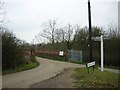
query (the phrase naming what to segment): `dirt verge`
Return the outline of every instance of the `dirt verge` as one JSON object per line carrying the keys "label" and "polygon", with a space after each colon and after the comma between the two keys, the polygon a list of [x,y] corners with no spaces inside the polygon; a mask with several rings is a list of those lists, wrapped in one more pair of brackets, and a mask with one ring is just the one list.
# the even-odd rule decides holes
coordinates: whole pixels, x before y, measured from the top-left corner
{"label": "dirt verge", "polygon": [[72,78],[71,77],[72,73],[73,75],[74,69],[68,68],[67,68],[65,69],[60,73],[56,75],[56,76],[46,80],[36,83],[30,86],[31,89],[32,87],[32,90],[34,90],[34,88],[75,88],[74,85],[74,83],[72,82],[76,81]]}

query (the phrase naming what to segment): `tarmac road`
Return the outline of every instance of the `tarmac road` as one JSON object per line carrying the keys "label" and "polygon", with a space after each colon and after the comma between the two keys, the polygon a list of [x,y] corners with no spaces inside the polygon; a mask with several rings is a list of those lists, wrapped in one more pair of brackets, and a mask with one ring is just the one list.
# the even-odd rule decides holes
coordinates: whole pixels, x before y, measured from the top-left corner
{"label": "tarmac road", "polygon": [[41,64],[38,67],[30,70],[20,72],[6,75],[2,76],[2,88],[29,88],[30,86],[31,85],[38,82],[48,79],[55,76],[56,75],[61,72],[66,68],[72,68],[85,67],[85,65],[76,64],[72,63],[62,62],[53,60],[43,59],[45,58],[36,57],[37,61]]}

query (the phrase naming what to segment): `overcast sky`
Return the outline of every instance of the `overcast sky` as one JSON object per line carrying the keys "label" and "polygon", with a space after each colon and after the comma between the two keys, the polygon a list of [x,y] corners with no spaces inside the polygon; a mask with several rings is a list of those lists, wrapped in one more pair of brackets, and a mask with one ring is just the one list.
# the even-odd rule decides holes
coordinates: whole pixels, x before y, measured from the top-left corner
{"label": "overcast sky", "polygon": [[[48,20],[55,19],[60,23],[63,25],[65,25],[68,23],[75,24],[79,24],[82,26],[88,26],[88,18],[87,1],[89,0],[4,0],[5,3],[4,8],[5,8],[7,12],[6,17],[8,21],[7,26],[11,30],[15,33],[17,37],[28,42],[30,42],[34,39],[35,35],[40,32],[42,28],[42,24],[48,21]],[[92,25],[95,25],[105,27],[111,22],[112,22],[117,25],[118,23],[118,1],[120,0],[91,0],[92,21]]]}

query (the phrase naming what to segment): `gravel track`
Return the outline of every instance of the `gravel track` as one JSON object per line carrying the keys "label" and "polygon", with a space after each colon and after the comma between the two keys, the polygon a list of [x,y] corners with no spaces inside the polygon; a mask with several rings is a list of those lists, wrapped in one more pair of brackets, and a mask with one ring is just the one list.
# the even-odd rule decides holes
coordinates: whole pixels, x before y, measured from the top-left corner
{"label": "gravel track", "polygon": [[85,67],[85,65],[76,64],[72,63],[62,62],[60,61],[50,60],[38,57],[36,57],[37,61],[41,64],[36,68],[32,69],[16,73],[6,75],[2,76],[2,88],[29,88],[29,86],[35,83],[48,79],[55,76],[59,73],[63,71],[66,68],[72,68]]}

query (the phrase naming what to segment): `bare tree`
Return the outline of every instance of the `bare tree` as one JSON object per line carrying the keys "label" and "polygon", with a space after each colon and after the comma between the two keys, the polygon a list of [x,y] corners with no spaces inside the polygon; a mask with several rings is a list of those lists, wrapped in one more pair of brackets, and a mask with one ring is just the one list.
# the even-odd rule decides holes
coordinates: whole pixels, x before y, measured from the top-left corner
{"label": "bare tree", "polygon": [[39,40],[42,38],[40,37],[45,38],[48,40],[53,44],[56,42],[60,42],[66,44],[68,50],[70,50],[72,47],[75,41],[77,33],[78,33],[79,29],[80,29],[78,25],[74,26],[70,24],[69,24],[65,27],[61,27],[59,24],[59,27],[57,22],[56,24],[56,20],[51,20],[47,23],[47,27],[46,24],[44,28],[43,27],[43,32],[42,32],[37,35],[36,34],[36,39],[39,43]]}
{"label": "bare tree", "polygon": [[[2,53],[2,34],[3,32],[7,28],[3,26],[3,24],[5,20],[5,13],[7,12],[5,10],[3,6],[4,5],[4,2],[0,1],[0,57],[1,57],[1,53]],[[1,58],[0,58],[0,61],[1,61]],[[0,67],[1,67],[1,64],[0,64]],[[0,62],[1,63],[1,62]]]}
{"label": "bare tree", "polygon": [[55,34],[55,41],[57,42],[61,42],[62,41],[61,36],[62,36],[61,31],[61,27],[60,29],[56,29]]}
{"label": "bare tree", "polygon": [[56,29],[56,34],[55,32],[56,36],[55,34],[55,40],[58,42],[65,42],[65,34],[66,36],[65,28],[60,28]]}
{"label": "bare tree", "polygon": [[46,28],[44,28],[42,33],[38,34],[41,36],[47,39],[52,43],[54,44],[55,42],[55,37],[56,33],[54,32],[58,29],[57,28],[56,20],[48,20],[50,21],[46,24],[48,25],[44,27]]}
{"label": "bare tree", "polygon": [[3,6],[4,4],[4,2],[0,1],[0,24],[1,26],[4,22],[5,24],[5,19],[6,11]]}
{"label": "bare tree", "polygon": [[68,26],[66,28],[64,32],[63,32],[65,37],[64,37],[66,45],[67,45],[68,50],[71,50],[72,46],[74,42],[73,38],[74,40],[74,34],[73,30],[74,30],[73,26],[70,24],[68,24]]}
{"label": "bare tree", "polygon": [[55,37],[56,41],[58,41],[66,44],[68,50],[70,50],[72,47],[76,39],[76,36],[80,28],[79,29],[79,25],[72,26],[71,24],[68,24],[66,27],[57,29],[56,32],[57,32],[56,35],[56,39]]}
{"label": "bare tree", "polygon": [[119,37],[119,33],[118,30],[119,32],[117,25],[112,22],[111,21],[108,25],[109,35],[111,38],[115,37]]}

